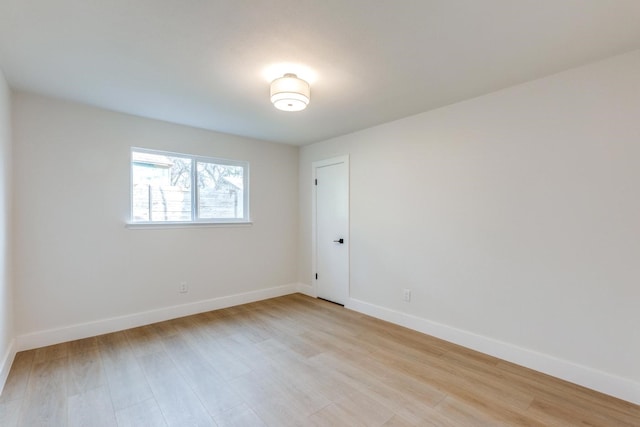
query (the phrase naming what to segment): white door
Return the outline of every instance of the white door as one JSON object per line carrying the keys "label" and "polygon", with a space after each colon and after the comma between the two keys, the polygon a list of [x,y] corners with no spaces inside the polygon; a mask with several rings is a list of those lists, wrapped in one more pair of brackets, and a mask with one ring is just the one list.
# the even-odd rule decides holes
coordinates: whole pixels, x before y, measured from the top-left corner
{"label": "white door", "polygon": [[347,302],[349,291],[349,170],[348,156],[314,163],[315,187],[315,266],[316,296],[343,305]]}

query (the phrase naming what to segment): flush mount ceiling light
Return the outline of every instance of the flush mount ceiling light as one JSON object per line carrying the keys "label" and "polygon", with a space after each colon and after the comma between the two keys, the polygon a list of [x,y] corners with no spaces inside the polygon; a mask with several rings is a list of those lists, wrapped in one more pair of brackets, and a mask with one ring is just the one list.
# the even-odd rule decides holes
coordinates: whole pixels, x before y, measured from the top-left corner
{"label": "flush mount ceiling light", "polygon": [[309,83],[299,78],[294,74],[288,73],[283,76],[272,81],[270,91],[271,101],[277,109],[285,111],[300,111],[306,108],[310,100],[310,88]]}

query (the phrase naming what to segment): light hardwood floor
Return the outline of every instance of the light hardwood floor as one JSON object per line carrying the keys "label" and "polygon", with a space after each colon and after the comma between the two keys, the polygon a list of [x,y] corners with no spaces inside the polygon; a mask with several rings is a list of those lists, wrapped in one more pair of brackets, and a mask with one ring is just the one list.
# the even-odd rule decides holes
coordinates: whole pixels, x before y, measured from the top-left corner
{"label": "light hardwood floor", "polygon": [[18,353],[0,402],[0,426],[218,426],[466,426],[541,425],[640,426],[640,407],[389,323],[350,311],[333,304],[296,294],[91,338]]}

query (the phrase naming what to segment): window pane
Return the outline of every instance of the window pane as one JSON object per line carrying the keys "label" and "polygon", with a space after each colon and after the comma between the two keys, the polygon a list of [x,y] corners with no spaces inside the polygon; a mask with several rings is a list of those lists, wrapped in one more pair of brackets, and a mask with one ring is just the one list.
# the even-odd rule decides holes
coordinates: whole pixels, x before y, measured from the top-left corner
{"label": "window pane", "polygon": [[245,217],[243,204],[245,184],[244,181],[244,167],[224,164],[204,162],[197,162],[198,212],[199,219],[241,219]]}
{"label": "window pane", "polygon": [[174,221],[191,221],[191,178],[192,160],[186,158],[132,151],[132,209],[133,221],[147,221],[151,222]]}

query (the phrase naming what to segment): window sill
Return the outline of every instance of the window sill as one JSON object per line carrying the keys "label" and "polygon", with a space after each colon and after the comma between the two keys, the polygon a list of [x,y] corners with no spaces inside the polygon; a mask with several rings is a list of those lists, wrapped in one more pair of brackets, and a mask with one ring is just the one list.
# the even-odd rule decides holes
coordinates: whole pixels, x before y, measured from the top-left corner
{"label": "window sill", "polygon": [[181,222],[135,223],[126,223],[124,228],[131,229],[165,229],[188,228],[218,228],[251,227],[254,223],[250,221],[244,222],[217,222],[213,223],[207,222]]}

